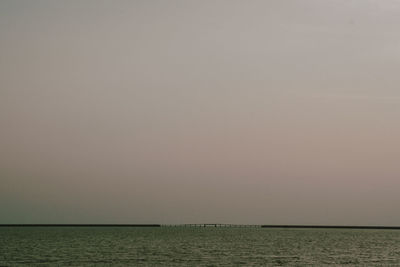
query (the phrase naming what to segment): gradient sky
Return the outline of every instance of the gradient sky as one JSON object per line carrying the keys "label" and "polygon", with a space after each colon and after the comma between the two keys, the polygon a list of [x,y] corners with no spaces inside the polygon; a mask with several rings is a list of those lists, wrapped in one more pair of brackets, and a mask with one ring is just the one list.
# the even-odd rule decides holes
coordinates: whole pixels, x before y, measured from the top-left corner
{"label": "gradient sky", "polygon": [[0,5],[0,223],[210,223],[400,225],[400,73],[400,1],[375,0],[165,1],[57,1],[1,0]]}

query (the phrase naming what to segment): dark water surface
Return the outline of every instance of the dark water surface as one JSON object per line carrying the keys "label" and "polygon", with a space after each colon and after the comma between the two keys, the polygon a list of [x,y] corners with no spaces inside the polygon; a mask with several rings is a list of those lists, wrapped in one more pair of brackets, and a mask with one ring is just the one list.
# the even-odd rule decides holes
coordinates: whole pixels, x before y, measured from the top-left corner
{"label": "dark water surface", "polygon": [[276,229],[254,228],[195,228],[173,227],[149,228],[87,227],[0,227],[0,266],[13,266],[24,265],[28,266],[47,265],[51,266],[120,265],[166,266],[177,265],[185,266],[250,265],[330,265],[400,265],[400,230],[314,229]]}

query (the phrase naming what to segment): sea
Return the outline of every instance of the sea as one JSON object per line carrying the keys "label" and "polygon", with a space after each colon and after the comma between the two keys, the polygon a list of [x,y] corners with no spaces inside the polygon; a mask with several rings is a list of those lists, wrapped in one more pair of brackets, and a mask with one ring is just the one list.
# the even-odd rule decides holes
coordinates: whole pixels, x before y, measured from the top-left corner
{"label": "sea", "polygon": [[0,266],[286,266],[343,266],[400,266],[400,230],[346,229],[305,229],[275,228],[184,227],[0,227]]}

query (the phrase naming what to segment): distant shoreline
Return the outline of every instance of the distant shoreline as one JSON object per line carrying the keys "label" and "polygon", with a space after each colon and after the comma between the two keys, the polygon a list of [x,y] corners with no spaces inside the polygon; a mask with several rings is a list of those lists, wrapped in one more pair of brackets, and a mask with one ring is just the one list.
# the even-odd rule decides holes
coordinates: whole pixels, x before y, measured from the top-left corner
{"label": "distant shoreline", "polygon": [[333,229],[381,229],[396,230],[400,230],[400,226],[360,226],[348,225],[350,226],[344,225],[261,225],[261,228],[312,228]]}
{"label": "distant shoreline", "polygon": [[[194,225],[184,224],[168,225],[160,224],[0,224],[0,227],[213,227],[214,224],[196,224]],[[224,227],[241,227],[245,228],[249,227],[270,228],[290,228],[297,229],[301,228],[310,229],[367,229],[400,230],[400,226],[374,226],[338,225],[247,225],[221,224],[217,224],[217,228]]]}
{"label": "distant shoreline", "polygon": [[161,227],[161,224],[0,224],[0,227]]}

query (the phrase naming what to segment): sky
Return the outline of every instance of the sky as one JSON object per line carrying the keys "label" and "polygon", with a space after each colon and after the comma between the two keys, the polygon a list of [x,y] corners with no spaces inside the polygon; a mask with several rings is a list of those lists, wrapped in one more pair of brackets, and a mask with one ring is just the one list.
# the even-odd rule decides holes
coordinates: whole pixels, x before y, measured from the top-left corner
{"label": "sky", "polygon": [[176,1],[25,0],[1,0],[0,5],[0,223],[221,223],[268,224],[400,225],[398,206],[400,202],[400,74],[400,1],[360,0]]}

